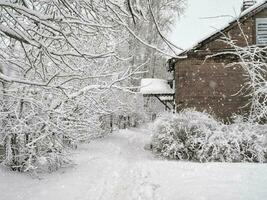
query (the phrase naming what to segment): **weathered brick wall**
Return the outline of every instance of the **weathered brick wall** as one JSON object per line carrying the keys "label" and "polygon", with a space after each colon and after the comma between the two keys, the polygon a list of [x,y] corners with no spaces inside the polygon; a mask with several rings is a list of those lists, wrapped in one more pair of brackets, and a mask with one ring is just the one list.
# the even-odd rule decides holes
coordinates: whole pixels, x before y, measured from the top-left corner
{"label": "weathered brick wall", "polygon": [[243,46],[252,45],[256,43],[256,28],[255,19],[258,18],[267,18],[267,9],[264,9],[264,10],[260,12],[252,17],[247,19],[241,23],[239,27],[236,23],[229,31],[224,33],[221,37],[209,42],[205,44],[200,48],[197,50],[203,50],[209,52],[215,52],[224,50],[229,48],[225,42],[221,41],[225,36],[235,41],[238,46]]}
{"label": "weathered brick wall", "polygon": [[[218,117],[224,119],[228,119],[235,113],[240,114],[245,112],[249,108],[244,108],[248,101],[244,94],[239,92],[244,84],[244,74],[240,66],[224,67],[229,63],[236,61],[236,60],[228,55],[221,56],[221,58],[211,58],[205,61],[205,55],[210,54],[210,55],[230,48],[223,42],[218,40],[214,40],[204,45],[196,51],[192,53],[190,53],[188,58],[180,60],[176,63],[175,71],[176,89],[176,101],[177,109],[179,110],[184,108],[193,107],[201,111],[206,110],[213,113]],[[255,30],[255,19],[259,17],[267,17],[267,9],[259,13],[253,17],[246,20],[241,25],[243,32],[246,36],[246,40],[237,25],[226,33],[234,40],[236,40],[236,44],[240,46],[247,46],[247,40],[250,46],[251,45],[256,43]]]}
{"label": "weathered brick wall", "polygon": [[210,59],[203,63],[203,60],[192,58],[190,59],[186,59],[177,63],[176,68],[176,100],[177,110],[182,109],[188,107],[194,107],[201,111],[206,110],[215,113],[217,117],[223,118],[225,119],[231,117],[233,113],[241,113],[245,110],[241,108],[247,103],[246,99],[243,95],[239,94],[240,88],[242,88],[244,81],[242,70],[239,66],[234,66],[229,68],[225,68],[225,64],[221,63],[214,62],[214,60]]}
{"label": "weathered brick wall", "polygon": [[[254,36],[255,28],[253,28],[255,23],[253,19],[251,18],[240,24],[240,27],[239,26],[235,26],[230,30],[226,33],[217,39],[215,39],[215,40],[203,45],[199,50],[209,51],[212,52],[221,51],[230,47],[224,42],[223,43],[224,37],[226,37],[230,38],[235,41],[236,41],[236,45],[241,46],[247,46],[247,41],[249,45],[250,45],[254,43]],[[241,26],[243,33],[241,32],[240,28]]]}

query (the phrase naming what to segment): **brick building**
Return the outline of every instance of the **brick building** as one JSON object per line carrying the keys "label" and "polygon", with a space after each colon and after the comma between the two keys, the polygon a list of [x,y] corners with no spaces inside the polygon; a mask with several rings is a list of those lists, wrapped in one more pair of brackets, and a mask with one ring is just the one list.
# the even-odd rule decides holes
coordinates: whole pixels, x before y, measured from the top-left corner
{"label": "brick building", "polygon": [[247,111],[243,106],[249,102],[244,95],[238,94],[244,83],[244,74],[240,66],[224,67],[228,64],[239,61],[237,57],[229,54],[221,55],[206,59],[208,56],[217,54],[221,52],[229,51],[233,50],[226,43],[222,41],[222,37],[226,35],[237,42],[235,43],[239,46],[256,45],[267,45],[267,0],[255,4],[255,2],[250,0],[244,0],[243,11],[239,17],[220,30],[207,37],[192,48],[181,53],[178,58],[169,59],[169,64],[170,70],[174,72],[175,82],[175,99],[176,107],[178,111],[184,108],[193,107],[201,111],[205,110],[213,113],[218,117],[224,119],[229,119],[234,113],[241,114]]}

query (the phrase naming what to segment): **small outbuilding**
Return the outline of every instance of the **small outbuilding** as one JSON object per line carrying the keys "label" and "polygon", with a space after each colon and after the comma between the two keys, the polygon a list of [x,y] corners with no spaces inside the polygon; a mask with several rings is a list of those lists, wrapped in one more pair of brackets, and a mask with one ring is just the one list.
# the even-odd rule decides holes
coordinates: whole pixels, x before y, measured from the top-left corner
{"label": "small outbuilding", "polygon": [[141,82],[140,93],[143,94],[144,97],[155,97],[165,106],[166,110],[173,110],[174,106],[174,91],[170,86],[168,83],[168,81],[163,79],[149,78],[144,78],[146,79],[142,79]]}
{"label": "small outbuilding", "polygon": [[[247,111],[245,106],[248,102],[247,96],[239,94],[240,89],[244,86],[244,73],[240,66],[226,67],[228,64],[238,62],[239,57],[220,53],[233,50],[221,39],[226,36],[235,41],[238,46],[244,47],[248,45],[257,47],[259,45],[263,46],[267,45],[267,1],[265,0],[258,3],[250,0],[244,0],[241,14],[235,19],[221,29],[208,36],[189,49],[181,53],[178,58],[173,58],[169,60],[169,70],[174,73],[175,85],[175,102],[177,111],[186,108],[193,107],[200,111],[205,110],[214,114],[218,117],[224,119],[230,119],[233,114],[242,114]],[[211,56],[216,54],[220,54],[220,56]]]}

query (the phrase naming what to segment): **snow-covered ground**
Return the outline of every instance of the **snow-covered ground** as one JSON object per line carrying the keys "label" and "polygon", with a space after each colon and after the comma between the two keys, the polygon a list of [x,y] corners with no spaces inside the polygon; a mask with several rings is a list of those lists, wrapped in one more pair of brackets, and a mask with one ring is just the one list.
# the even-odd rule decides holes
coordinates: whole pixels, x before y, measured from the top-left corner
{"label": "snow-covered ground", "polygon": [[105,138],[96,140],[89,144],[83,145],[77,150],[74,156],[77,164],[72,168],[62,169],[54,173],[43,175],[41,180],[30,177],[26,175],[11,172],[0,166],[0,199],[5,200],[115,200],[215,200],[262,200],[267,199],[267,164],[242,164],[212,163],[206,164],[161,160],[155,157],[143,148],[150,138],[150,133],[145,129],[121,131]]}

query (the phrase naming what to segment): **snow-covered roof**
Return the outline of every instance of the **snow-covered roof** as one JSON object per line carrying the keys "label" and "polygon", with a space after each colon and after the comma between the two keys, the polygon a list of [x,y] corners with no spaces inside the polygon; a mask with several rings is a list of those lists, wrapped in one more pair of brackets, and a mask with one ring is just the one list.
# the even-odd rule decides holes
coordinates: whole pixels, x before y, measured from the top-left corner
{"label": "snow-covered roof", "polygon": [[[189,51],[197,48],[205,41],[211,38],[211,37],[223,32],[226,29],[235,23],[242,18],[245,17],[254,11],[255,11],[258,9],[260,10],[257,11],[262,11],[259,8],[266,8],[267,2],[267,0],[262,0],[260,1],[254,5],[240,13],[240,15],[236,17],[235,17],[225,25],[217,29],[211,33],[205,36],[197,42],[191,47],[184,51],[180,54],[179,58],[183,58],[182,55],[183,55]],[[255,14],[257,13],[259,12],[255,12]]]}
{"label": "snow-covered roof", "polygon": [[161,96],[158,98],[162,101],[173,101],[174,100],[174,96],[172,95],[168,95],[170,96]]}
{"label": "snow-covered roof", "polygon": [[146,78],[141,80],[141,84],[140,93],[145,94],[174,94],[174,90],[170,88],[170,86],[166,80],[160,79]]}

